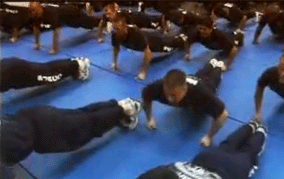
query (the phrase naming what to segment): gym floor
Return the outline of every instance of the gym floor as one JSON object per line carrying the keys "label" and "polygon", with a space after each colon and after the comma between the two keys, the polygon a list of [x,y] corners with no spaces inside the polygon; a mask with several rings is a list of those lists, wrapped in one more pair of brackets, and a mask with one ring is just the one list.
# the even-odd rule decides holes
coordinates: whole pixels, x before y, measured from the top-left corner
{"label": "gym floor", "polygon": [[[145,81],[134,80],[141,66],[143,56],[142,52],[136,52],[122,49],[119,60],[120,69],[117,73],[111,70],[112,54],[110,35],[108,34],[104,43],[99,44],[96,39],[97,31],[91,32],[81,28],[76,29],[63,27],[60,38],[60,52],[54,56],[49,54],[52,42],[52,31],[44,32],[41,37],[43,48],[39,51],[33,50],[34,38],[32,34],[23,36],[19,42],[13,44],[6,40],[1,42],[1,58],[14,56],[37,62],[47,62],[57,59],[81,56],[87,57],[91,60],[90,79],[84,82],[69,80],[53,86],[31,88],[20,90],[10,90],[2,95],[2,113],[8,113],[12,114],[22,108],[42,104],[65,108],[77,108],[93,102],[107,100],[112,98],[119,99],[130,97],[140,99],[143,87],[157,79],[161,78],[171,69],[181,69],[188,73],[194,73],[200,68],[212,57],[215,52],[207,49],[199,44],[195,44],[192,49],[192,61],[186,63],[183,57],[185,52],[179,51],[164,58],[164,60],[151,65],[148,77]],[[212,119],[208,117],[197,121],[185,110],[154,103],[154,114],[157,119],[158,129],[152,132],[146,128],[146,118],[143,111],[140,115],[140,123],[134,131],[126,131],[116,128],[108,132],[101,138],[92,140],[84,149],[70,153],[46,154],[38,154],[34,153],[20,164],[34,177],[42,179],[73,178],[88,179],[92,178],[105,179],[131,179],[151,168],[177,161],[189,160],[203,149],[199,144],[201,138],[208,130]],[[214,145],[216,145],[237,128],[251,120],[254,114],[254,105],[253,100],[257,79],[266,68],[276,65],[283,49],[283,43],[274,39],[268,27],[265,28],[261,36],[259,45],[252,45],[252,39],[257,25],[255,21],[251,19],[245,29],[246,37],[244,46],[240,51],[231,69],[224,73],[222,82],[220,86],[218,95],[226,103],[230,116],[228,121],[215,137]],[[253,178],[262,179],[277,179],[284,178],[283,165],[284,151],[284,104],[283,99],[269,89],[265,91],[263,115],[264,123],[268,125],[269,132],[266,150],[261,157],[259,169]],[[219,28],[225,28],[227,23],[223,21],[218,21]]]}

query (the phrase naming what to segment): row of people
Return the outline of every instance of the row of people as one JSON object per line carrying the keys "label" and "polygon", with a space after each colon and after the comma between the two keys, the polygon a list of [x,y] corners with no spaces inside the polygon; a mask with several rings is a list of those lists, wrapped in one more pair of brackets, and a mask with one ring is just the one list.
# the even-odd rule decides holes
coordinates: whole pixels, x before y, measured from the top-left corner
{"label": "row of people", "polygon": [[[164,15],[154,16],[151,17],[142,13],[134,13],[126,11],[122,11],[116,3],[108,4],[105,8],[105,15],[101,18],[90,16],[73,6],[67,5],[57,7],[49,6],[44,7],[40,3],[34,2],[30,4],[34,25],[34,31],[36,35],[35,46],[36,50],[40,48],[40,23],[46,23],[51,25],[55,30],[53,43],[51,51],[53,53],[58,51],[59,47],[58,42],[59,34],[59,30],[62,25],[67,25],[73,27],[83,27],[91,29],[99,25],[99,41],[103,41],[102,32],[108,21],[112,22],[114,30],[112,34],[112,42],[114,53],[112,68],[115,70],[119,69],[117,64],[120,46],[121,45],[131,49],[144,52],[144,62],[137,78],[141,80],[146,78],[149,65],[153,59],[153,53],[158,52],[171,53],[178,49],[185,49],[186,53],[185,59],[190,60],[190,45],[198,41],[208,48],[216,50],[223,50],[224,54],[221,58],[234,58],[238,51],[239,47],[243,45],[244,37],[243,27],[248,15],[242,12],[234,13],[236,6],[225,4],[219,4],[212,12],[212,16],[216,16],[216,14],[223,14],[228,11],[226,18],[234,18],[234,16],[239,16],[244,20],[239,27],[234,32],[230,33],[214,28],[211,18],[198,15],[191,12],[180,10],[172,10]],[[181,30],[177,34],[164,35],[159,31],[150,32],[146,30],[142,30],[138,27],[143,27],[150,28],[153,24],[160,23],[162,27],[163,31],[167,31],[166,19],[171,19],[171,21],[180,26]],[[278,5],[271,5],[267,8],[267,12],[260,20],[262,26],[258,26],[254,41],[256,44],[261,30],[270,19],[275,20],[272,23],[284,21],[281,19],[266,18],[271,16],[272,11],[280,17],[281,17],[281,12]],[[272,27],[273,33],[278,34],[283,32],[281,29]],[[224,6],[226,10],[222,9],[222,13],[220,12],[220,6]],[[252,10],[249,14],[254,14],[258,11]],[[263,19],[269,19],[265,22]],[[135,25],[128,25],[130,24],[137,24]]]}

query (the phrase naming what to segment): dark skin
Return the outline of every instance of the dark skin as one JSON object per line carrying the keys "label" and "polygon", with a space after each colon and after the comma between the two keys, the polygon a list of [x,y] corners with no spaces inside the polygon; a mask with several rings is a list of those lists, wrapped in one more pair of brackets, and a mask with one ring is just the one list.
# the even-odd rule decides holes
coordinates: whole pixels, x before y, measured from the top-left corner
{"label": "dark skin", "polygon": [[[256,87],[255,98],[255,111],[256,109],[255,116],[255,120],[259,121],[257,122],[262,122],[262,107],[263,97],[265,89],[265,87],[258,86]],[[280,84],[284,85],[284,56],[282,56],[278,65],[279,82]]]}
{"label": "dark skin", "polygon": [[[187,92],[189,87],[186,82],[182,85],[177,86],[173,87],[169,87],[166,83],[163,84],[163,88],[164,94],[165,94],[167,99],[172,105],[176,105],[180,103],[184,98]],[[214,136],[219,130],[227,120],[228,114],[227,110],[224,109],[224,110],[221,115],[217,117],[217,119],[212,122],[211,128],[208,134],[204,136],[201,140],[201,145],[205,146],[207,147],[211,145],[212,141],[212,139]],[[143,107],[145,111],[147,119],[147,127],[151,130],[153,130],[157,128],[156,124],[156,120],[152,113],[152,101],[149,101],[145,99],[143,99]]]}
{"label": "dark skin", "polygon": [[[144,61],[141,68],[139,75],[138,74],[137,79],[143,80],[146,78],[148,71],[148,69],[153,57],[152,52],[149,46],[149,44],[144,50]],[[126,22],[123,20],[118,20],[113,22],[113,26],[115,33],[120,37],[118,38],[122,41],[119,43],[122,43],[128,32],[128,28]],[[117,64],[119,52],[120,50],[120,46],[116,46],[114,47],[113,56],[113,63],[112,67],[114,70],[118,70],[118,64]]]}
{"label": "dark skin", "polygon": [[[34,19],[38,19],[42,17],[44,10],[44,9],[39,2],[30,2],[29,8],[34,18]],[[49,53],[51,54],[55,54],[59,51],[59,47],[58,43],[61,27],[54,29],[53,38],[53,44],[52,48]],[[39,24],[36,20],[33,24],[33,28],[35,36],[35,45],[34,49],[37,50],[39,50],[41,45],[40,40],[40,22]]]}

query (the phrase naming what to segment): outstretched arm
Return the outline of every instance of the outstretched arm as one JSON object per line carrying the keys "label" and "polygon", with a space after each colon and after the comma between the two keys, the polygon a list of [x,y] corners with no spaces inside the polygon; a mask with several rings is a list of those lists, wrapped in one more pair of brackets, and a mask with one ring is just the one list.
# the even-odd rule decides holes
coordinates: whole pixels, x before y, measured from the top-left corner
{"label": "outstretched arm", "polygon": [[260,86],[257,86],[257,88],[255,94],[255,119],[259,122],[261,122],[262,108],[263,95],[264,93],[265,88]]}
{"label": "outstretched arm", "polygon": [[212,139],[214,136],[219,130],[227,120],[228,116],[228,113],[226,109],[224,109],[222,113],[217,117],[218,118],[214,120],[211,126],[211,128],[208,134],[202,138],[201,143],[203,146],[207,147],[211,145],[212,141]]}

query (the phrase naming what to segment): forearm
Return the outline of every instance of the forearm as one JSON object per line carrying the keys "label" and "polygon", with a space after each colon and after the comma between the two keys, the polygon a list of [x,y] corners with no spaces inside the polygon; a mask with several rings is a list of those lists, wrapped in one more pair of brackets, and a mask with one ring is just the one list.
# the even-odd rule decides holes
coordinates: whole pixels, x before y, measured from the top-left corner
{"label": "forearm", "polygon": [[150,121],[152,118],[152,102],[149,102],[143,101],[143,108],[145,112],[147,120],[148,121]]}
{"label": "forearm", "polygon": [[186,61],[190,61],[191,55],[190,57],[191,52],[190,54],[191,50],[190,45],[188,42],[185,42],[185,57]]}
{"label": "forearm", "polygon": [[241,30],[243,30],[244,27],[246,22],[247,22],[247,17],[248,16],[244,15],[240,23],[239,28]]}
{"label": "forearm", "polygon": [[98,35],[98,39],[102,39],[103,37],[103,30],[105,22],[103,19],[102,19],[99,24],[99,28],[98,26],[99,30]]}
{"label": "forearm", "polygon": [[221,115],[217,117],[212,124],[211,129],[209,133],[209,137],[212,138],[219,130],[227,120],[228,116],[228,113],[226,109],[225,108]]}
{"label": "forearm", "polygon": [[230,51],[227,57],[226,58],[225,63],[226,61],[226,68],[229,68],[231,65],[233,61],[236,56],[239,49],[237,46],[234,46]]}
{"label": "forearm", "polygon": [[257,87],[257,89],[255,95],[255,105],[256,115],[260,116],[262,111],[261,108],[262,108],[262,104],[263,98],[264,88],[260,87]]}

